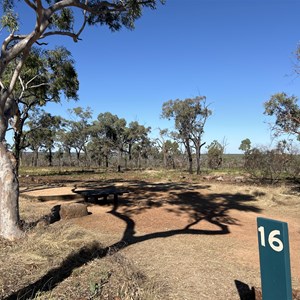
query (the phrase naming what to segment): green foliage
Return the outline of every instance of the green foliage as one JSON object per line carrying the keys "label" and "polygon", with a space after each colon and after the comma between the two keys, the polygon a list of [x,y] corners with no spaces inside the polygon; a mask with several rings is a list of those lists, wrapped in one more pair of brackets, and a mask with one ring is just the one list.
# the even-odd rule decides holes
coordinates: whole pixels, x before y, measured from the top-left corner
{"label": "green foliage", "polygon": [[211,144],[207,146],[208,151],[207,152],[208,166],[213,169],[217,169],[221,167],[222,163],[222,159],[224,151],[224,148],[218,141],[214,140]]}
{"label": "green foliage", "polygon": [[35,109],[29,119],[27,123],[28,131],[24,133],[24,138],[21,148],[30,148],[35,153],[34,164],[36,167],[37,163],[38,153],[40,149],[44,150],[47,154],[48,164],[50,167],[52,164],[53,155],[52,151],[55,145],[57,138],[57,132],[61,125],[61,117],[54,116],[44,111],[39,109]]}
{"label": "green foliage", "polygon": [[197,129],[201,132],[203,129],[203,117],[209,116],[211,112],[207,109],[203,109],[201,102],[205,100],[205,97],[197,97],[193,99],[188,98],[184,100],[170,100],[164,103],[163,104],[163,109],[162,117],[169,119],[173,118],[175,122],[175,128],[179,131],[180,136],[185,137],[190,136],[193,130]]}
{"label": "green foliage", "polygon": [[246,153],[248,151],[251,149],[251,143],[250,139],[246,138],[247,139],[242,140],[240,146],[239,145],[239,150],[240,150]]}
{"label": "green foliage", "polygon": [[74,23],[74,18],[73,11],[69,8],[64,8],[58,13],[53,14],[52,18],[51,19],[51,28],[56,28],[63,31],[70,31],[73,29]]}
{"label": "green foliage", "polygon": [[119,163],[122,155],[126,155],[130,161],[133,157],[139,159],[142,157],[146,158],[150,145],[150,141],[148,137],[148,134],[152,128],[141,125],[136,121],[132,122],[127,126],[126,120],[110,113],[109,111],[98,115],[97,121],[94,121],[91,130],[91,143],[89,144],[89,148],[93,157],[99,161],[98,155],[103,154],[106,158],[114,152],[118,153],[118,157]]}
{"label": "green foliage", "polygon": [[169,119],[174,119],[176,131],[173,135],[176,139],[180,140],[184,145],[186,149],[188,155],[189,163],[189,172],[192,173],[192,148],[193,146],[196,152],[197,168],[197,174],[201,173],[200,172],[200,153],[201,147],[206,143],[202,143],[202,137],[204,132],[204,128],[207,118],[213,113],[208,108],[206,104],[206,97],[202,96],[199,96],[192,99],[189,98],[184,100],[170,100],[164,103],[163,104],[162,113],[162,117]]}
{"label": "green foliage", "polygon": [[127,127],[126,130],[126,150],[129,156],[130,161],[132,157],[132,154],[136,156],[136,157],[140,157],[147,158],[147,152],[148,152],[151,145],[148,135],[151,129],[151,127],[146,127],[142,125],[141,125],[136,121],[129,123],[128,129]]}
{"label": "green foliage", "polygon": [[[156,8],[156,0],[147,0],[143,1],[135,0],[106,1],[98,0],[86,1],[70,0],[22,1],[22,14],[28,14],[28,10],[35,15],[35,21],[31,31],[26,28],[26,33],[14,34],[18,27],[18,19],[14,9],[18,9],[13,0],[4,0],[0,2],[3,14],[1,18],[2,27],[6,28],[9,32],[8,36],[3,38],[1,46],[0,69],[0,142],[5,150],[6,134],[9,128],[9,121],[13,120],[11,126],[15,133],[15,163],[9,164],[8,170],[1,171],[1,183],[7,190],[13,188],[1,201],[1,206],[8,208],[0,213],[1,236],[12,239],[22,236],[19,226],[18,193],[19,188],[17,179],[20,142],[24,121],[28,116],[31,106],[43,105],[48,101],[54,101],[59,102],[61,92],[65,92],[68,98],[75,98],[78,87],[78,83],[75,70],[71,61],[59,60],[59,64],[54,63],[59,59],[52,60],[46,55],[41,74],[37,73],[27,81],[22,76],[26,71],[25,65],[33,51],[33,45],[37,44],[42,47],[46,38],[52,36],[63,36],[71,38],[77,42],[86,25],[106,24],[113,30],[119,30],[122,26],[133,28],[135,20],[141,16],[142,7]],[[0,160],[7,161],[8,152],[4,154]],[[4,174],[8,172],[15,175],[9,178]],[[79,9],[83,15],[77,14],[72,12]],[[43,78],[42,82],[32,84],[34,80],[39,80]],[[22,108],[17,105],[23,104],[23,116],[20,112]],[[79,16],[79,23],[75,21],[75,16]],[[25,101],[24,93],[28,92],[28,97]],[[48,149],[51,158],[51,145]],[[46,8],[46,3],[51,6]],[[17,87],[19,81],[21,86]],[[50,69],[53,73],[47,72]],[[45,61],[49,63],[45,66]],[[26,70],[31,71],[31,67]],[[41,96],[46,94],[46,98]],[[78,30],[74,31],[76,26]],[[26,102],[30,99],[30,103]]]}
{"label": "green foliage", "polygon": [[75,62],[71,57],[71,53],[67,49],[63,47],[57,47],[53,50],[49,50],[45,52],[48,68],[47,70],[49,75],[48,76],[49,93],[52,94],[52,98],[56,99],[60,99],[60,93],[62,91],[67,99],[78,99],[77,92],[79,88],[79,82],[77,77],[77,73],[75,69]]}
{"label": "green foliage", "polygon": [[2,16],[0,21],[3,28],[7,28],[7,30],[11,33],[16,31],[19,29],[18,20],[18,15],[12,10],[10,9],[5,12],[7,13]]}
{"label": "green foliage", "polygon": [[168,167],[172,167],[174,170],[176,167],[176,162],[175,164],[176,156],[177,158],[180,154],[179,145],[176,141],[166,140],[163,146],[164,156],[165,162],[165,166]]}
{"label": "green foliage", "polygon": [[[30,114],[35,114],[32,110],[38,111],[39,107],[46,105],[47,102],[60,102],[62,93],[68,99],[77,99],[77,93],[79,84],[74,66],[74,61],[72,60],[70,52],[63,47],[59,47],[54,50],[48,50],[44,51],[38,48],[32,48],[31,52],[23,66],[23,73],[19,75],[19,78],[12,93],[12,97],[18,105],[16,113],[12,116],[14,119],[14,152],[17,162],[19,161],[20,152],[24,145],[23,127]],[[18,56],[13,63],[15,64],[10,64],[3,74],[3,82],[5,86],[8,86],[13,75],[14,69],[19,62]]]}
{"label": "green foliage", "polygon": [[[11,34],[3,40],[1,49],[0,74],[1,87],[6,87],[6,92],[1,94],[0,105],[4,106],[13,93],[19,104],[43,106],[48,101],[60,101],[61,91],[69,99],[77,99],[78,82],[73,60],[70,57],[70,53],[63,47],[45,51],[32,49],[36,43],[40,46],[45,45],[38,42],[54,35],[70,37],[76,42],[87,25],[106,25],[113,30],[118,30],[123,26],[133,29],[135,20],[141,16],[143,7],[156,8],[156,0],[138,1],[140,0],[106,1],[95,0],[91,1],[63,0],[58,1],[54,0],[40,1],[25,1],[22,13],[26,14],[26,8],[35,14],[36,22],[30,33],[14,35],[19,28],[18,14],[14,11],[20,8],[11,0],[3,0],[1,3],[3,14],[1,18],[2,27],[7,28]],[[0,115],[1,128],[0,137],[4,140],[9,120]],[[83,20],[76,11],[82,11]],[[45,7],[46,2],[50,7]]]}
{"label": "green foliage", "polygon": [[88,106],[85,110],[81,107],[75,107],[77,108],[70,109],[69,112],[73,118],[70,120],[64,120],[63,128],[59,132],[59,138],[63,148],[70,153],[71,149],[75,149],[77,156],[77,162],[79,165],[80,154],[82,151],[86,154],[87,150],[86,149],[87,144],[89,140],[91,127],[90,120],[92,116],[92,111]]}
{"label": "green foliage", "polygon": [[280,141],[275,149],[253,148],[246,152],[245,159],[245,169],[255,178],[261,181],[269,181],[275,183],[282,179],[291,178],[295,179],[299,178],[300,172],[299,162],[300,156],[290,147],[286,141]]}
{"label": "green foliage", "polygon": [[169,119],[174,119],[175,123],[175,127],[178,131],[180,138],[185,139],[191,139],[194,137],[201,136],[204,132],[204,126],[207,118],[211,115],[211,111],[207,107],[205,104],[206,97],[197,97],[192,99],[189,98],[184,100],[170,100],[164,103],[163,104],[162,113],[162,117]]}
{"label": "green foliage", "polygon": [[[137,0],[125,0],[115,3],[108,3],[108,7],[105,7],[101,2],[103,1],[92,1],[92,9],[89,13],[87,17],[87,21],[89,25],[93,25],[98,24],[103,25],[107,25],[112,31],[116,31],[120,30],[123,26],[129,29],[134,29],[134,24],[137,19],[141,17],[143,7],[148,7],[152,9],[156,9],[156,0],[141,1]],[[161,3],[163,3],[166,1],[162,0]]]}
{"label": "green foliage", "polygon": [[275,123],[273,128],[275,133],[275,135],[279,135],[283,133],[290,134],[295,134],[299,140],[300,138],[300,108],[298,104],[298,98],[294,96],[289,96],[285,93],[277,93],[272,96],[269,100],[264,103],[265,110],[265,114],[270,116],[274,116],[276,118]]}
{"label": "green foliage", "polygon": [[[79,82],[77,77],[77,73],[74,66],[75,62],[71,57],[71,53],[64,47],[58,47],[53,50],[46,50],[44,51],[38,48],[33,48],[24,65],[22,74],[20,74],[19,79],[15,86],[13,94],[14,98],[18,99],[19,103],[25,104],[27,106],[44,106],[48,101],[57,102],[61,101],[61,94],[62,92],[67,99],[77,99],[78,97],[77,92],[79,88]],[[10,64],[3,76],[3,82],[5,86],[8,86],[15,68],[19,62],[19,58],[15,58],[14,64]]]}
{"label": "green foliage", "polygon": [[35,110],[34,114],[31,117],[27,123],[29,130],[25,134],[26,138],[25,140],[32,149],[33,151],[37,148],[41,148],[50,149],[54,148],[54,143],[56,139],[56,133],[61,124],[61,118],[57,116],[53,116],[50,114],[42,110]]}
{"label": "green foliage", "polygon": [[98,120],[94,123],[93,127],[94,131],[97,135],[102,137],[106,139],[109,143],[116,145],[122,142],[124,136],[126,123],[126,120],[122,118],[121,119],[116,115],[114,115],[109,112],[104,112],[106,113],[100,113],[97,118]]}

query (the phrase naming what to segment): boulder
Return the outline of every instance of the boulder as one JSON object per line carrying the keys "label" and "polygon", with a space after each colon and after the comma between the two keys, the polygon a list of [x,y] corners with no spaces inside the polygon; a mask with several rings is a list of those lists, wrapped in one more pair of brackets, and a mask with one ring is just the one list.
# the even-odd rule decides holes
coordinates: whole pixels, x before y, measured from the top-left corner
{"label": "boulder", "polygon": [[60,217],[63,221],[65,219],[69,219],[76,218],[86,216],[88,215],[87,205],[82,203],[74,203],[70,204],[67,204],[61,205],[59,213],[60,213]]}

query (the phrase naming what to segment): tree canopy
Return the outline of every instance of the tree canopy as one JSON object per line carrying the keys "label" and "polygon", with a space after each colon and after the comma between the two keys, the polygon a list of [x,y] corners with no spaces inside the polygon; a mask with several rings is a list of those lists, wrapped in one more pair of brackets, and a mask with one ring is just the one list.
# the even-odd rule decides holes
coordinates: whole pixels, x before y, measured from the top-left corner
{"label": "tree canopy", "polygon": [[204,132],[204,128],[207,118],[213,113],[208,109],[205,96],[197,96],[199,97],[184,99],[186,100],[170,100],[164,103],[163,104],[162,113],[162,117],[169,119],[174,119],[176,132],[175,134],[178,138],[184,145],[188,154],[189,160],[189,172],[192,173],[192,148],[193,146],[196,152],[197,168],[197,174],[201,173],[200,172],[200,155],[201,147],[206,143],[202,143],[202,137]]}
{"label": "tree canopy", "polygon": [[283,133],[288,134],[295,134],[300,141],[300,108],[298,104],[298,98],[294,96],[289,96],[285,93],[277,93],[272,96],[269,100],[264,103],[265,110],[264,114],[275,117],[275,123],[273,129],[276,135]]}
{"label": "tree canopy", "polygon": [[239,145],[239,150],[240,150],[246,153],[248,151],[251,149],[251,142],[249,138],[245,138],[247,139],[242,140],[240,146]]}
{"label": "tree canopy", "polygon": [[[40,49],[46,44],[48,37],[59,36],[72,38],[75,42],[79,41],[81,34],[86,26],[104,25],[114,31],[118,30],[123,27],[134,29],[134,23],[142,14],[142,9],[146,7],[155,10],[158,0],[113,0],[109,1],[93,0],[34,0],[26,0],[22,2],[22,14],[34,13],[35,21],[31,31],[24,33],[20,19],[20,8],[14,0],[4,0],[0,2],[2,13],[0,21],[2,27],[2,34],[8,33],[2,42],[0,56],[0,179],[0,235],[6,238],[14,239],[22,235],[18,225],[19,219],[18,199],[19,191],[17,176],[17,163],[7,148],[5,137],[10,121],[20,116],[19,98],[15,99],[15,92],[19,89],[27,92],[31,92],[28,84],[40,87],[32,95],[34,101],[45,101],[44,95],[55,101],[63,89],[68,97],[76,97],[76,89],[71,88],[74,83],[76,88],[76,74],[67,78],[63,76],[62,80],[56,80],[64,73],[72,73],[72,63],[66,63],[64,52],[68,57],[67,51],[44,52]],[[42,53],[49,64],[46,64],[34,55],[35,51]],[[48,72],[48,77],[42,70],[46,68],[50,69],[54,72]],[[27,75],[25,64],[32,64],[33,68],[27,68]],[[40,50],[33,50],[35,45]],[[51,87],[46,84],[52,81]],[[69,83],[68,78],[74,78]]]}
{"label": "tree canopy", "polygon": [[[156,0],[133,0],[105,1],[95,0],[91,1],[69,0],[25,1],[25,7],[33,12],[36,17],[36,22],[32,32],[25,34],[21,33],[21,27],[19,17],[14,0],[6,0],[1,1],[3,14],[1,18],[1,23],[3,28],[7,29],[8,35],[2,43],[0,61],[0,85],[1,89],[0,100],[0,115],[2,122],[0,122],[0,140],[4,140],[7,127],[7,119],[3,118],[5,105],[11,107],[14,105],[7,101],[12,95],[25,64],[31,54],[34,45],[42,46],[47,37],[54,36],[66,36],[72,38],[76,43],[80,38],[80,36],[87,25],[106,25],[112,30],[118,30],[123,26],[133,30],[135,20],[142,16],[142,7],[156,8]],[[7,73],[7,69],[13,70],[8,78]],[[77,9],[83,13],[81,14],[76,13]],[[55,71],[59,72],[60,65]]]}

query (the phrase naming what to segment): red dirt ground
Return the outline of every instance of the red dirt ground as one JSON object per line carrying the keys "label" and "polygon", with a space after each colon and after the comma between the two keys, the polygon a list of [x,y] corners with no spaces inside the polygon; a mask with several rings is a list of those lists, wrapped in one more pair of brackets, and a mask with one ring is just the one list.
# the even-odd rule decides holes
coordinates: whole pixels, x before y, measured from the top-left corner
{"label": "red dirt ground", "polygon": [[[214,183],[194,185],[186,184],[155,183],[144,186],[126,186],[131,192],[122,196],[117,207],[113,207],[112,203],[101,205],[90,204],[88,208],[91,215],[71,221],[98,234],[100,243],[113,246],[124,239],[124,248],[120,251],[141,268],[148,276],[165,283],[169,290],[170,299],[212,299],[216,300],[233,299],[241,299],[238,290],[242,286],[261,286],[260,278],[256,218],[260,216],[288,222],[289,232],[293,287],[300,289],[300,222],[299,218],[300,204],[298,195],[286,195],[282,189],[242,186],[234,186],[221,183]],[[70,188],[62,188],[58,190],[48,190],[32,192],[30,194],[43,195],[65,194],[70,192]],[[49,207],[65,202],[50,199],[44,203]]]}

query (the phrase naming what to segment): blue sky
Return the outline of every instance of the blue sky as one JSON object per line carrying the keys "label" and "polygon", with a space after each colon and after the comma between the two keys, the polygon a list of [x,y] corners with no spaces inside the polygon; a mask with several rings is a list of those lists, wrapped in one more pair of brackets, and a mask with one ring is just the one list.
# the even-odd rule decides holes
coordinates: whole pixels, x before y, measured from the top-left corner
{"label": "blue sky", "polygon": [[50,105],[49,109],[52,113],[67,116],[67,109],[75,106],[92,107],[95,119],[99,113],[108,111],[129,122],[135,120],[146,126],[151,126],[154,135],[158,132],[157,128],[172,128],[174,122],[160,119],[162,104],[171,99],[182,99],[205,95],[213,113],[206,125],[204,139],[208,144],[214,140],[222,141],[225,137],[227,144],[226,153],[237,153],[242,139],[249,138],[253,145],[271,145],[269,118],[263,115],[263,102],[269,99],[272,94],[283,91],[300,97],[300,79],[293,73],[294,53],[300,40],[300,0],[167,0],[166,6],[159,5],[157,10],[145,10],[142,18],[136,22],[136,28],[133,32],[125,29],[113,33],[103,27],[90,28],[83,33],[80,43],[74,43],[66,38],[52,41],[53,45],[62,43],[68,47],[75,59],[80,82],[79,102],[59,105]]}

